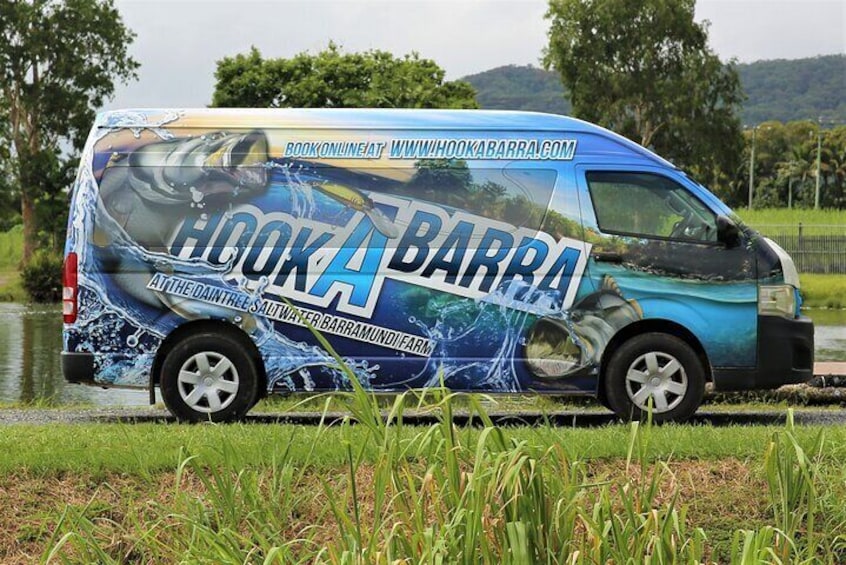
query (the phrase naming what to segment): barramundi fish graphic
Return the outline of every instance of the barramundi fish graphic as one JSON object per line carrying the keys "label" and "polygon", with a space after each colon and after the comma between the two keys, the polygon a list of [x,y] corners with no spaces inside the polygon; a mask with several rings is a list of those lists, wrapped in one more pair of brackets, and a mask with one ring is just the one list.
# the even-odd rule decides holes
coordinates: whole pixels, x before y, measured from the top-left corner
{"label": "barramundi fish graphic", "polygon": [[[113,154],[103,173],[99,193],[102,210],[133,240],[148,248],[163,247],[191,206],[202,203],[206,197],[243,198],[265,190],[268,184],[267,163],[269,159],[267,138],[260,130],[242,134],[229,134],[221,132],[183,139],[175,139],[148,144],[131,152]],[[100,243],[106,243],[117,235],[106,230],[95,234]]]}
{"label": "barramundi fish graphic", "polygon": [[199,212],[209,203],[217,208],[240,202],[266,190],[269,183],[267,167],[269,161],[267,137],[260,130],[244,133],[217,132],[199,136],[155,142],[125,153],[117,152],[112,155],[102,174],[93,238],[104,273],[127,294],[157,309],[163,304],[183,318],[214,317],[229,319],[244,318],[243,313],[147,290],[147,284],[154,273],[210,275],[222,269],[198,263],[194,271],[188,262],[177,262],[167,255],[167,245],[187,215]]}
{"label": "barramundi fish graphic", "polygon": [[539,319],[529,333],[525,350],[526,363],[536,377],[543,379],[552,379],[572,376],[598,365],[607,344],[620,329],[643,318],[643,312],[637,300],[625,300],[615,278],[605,275],[599,290],[579,300],[564,317],[545,316]]}

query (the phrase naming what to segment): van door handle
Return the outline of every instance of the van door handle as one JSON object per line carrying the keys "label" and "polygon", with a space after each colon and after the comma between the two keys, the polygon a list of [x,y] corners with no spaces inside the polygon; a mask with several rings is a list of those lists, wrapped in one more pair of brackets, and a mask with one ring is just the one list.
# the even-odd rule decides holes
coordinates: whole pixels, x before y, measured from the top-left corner
{"label": "van door handle", "polygon": [[610,252],[598,252],[591,254],[596,262],[623,263],[623,258],[620,253]]}

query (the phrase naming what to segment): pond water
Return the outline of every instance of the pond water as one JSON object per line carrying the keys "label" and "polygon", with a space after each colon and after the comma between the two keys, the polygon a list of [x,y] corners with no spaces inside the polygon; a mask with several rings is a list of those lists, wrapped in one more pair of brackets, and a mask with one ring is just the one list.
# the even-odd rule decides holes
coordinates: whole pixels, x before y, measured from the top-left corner
{"label": "pond water", "polygon": [[81,403],[99,405],[148,405],[148,393],[144,391],[109,389],[66,383],[61,373],[60,352],[62,348],[62,319],[60,306],[46,305],[25,305],[9,303],[0,303],[0,402],[35,402],[44,400],[56,404]]}
{"label": "pond water", "polygon": [[[106,390],[96,387],[68,384],[62,378],[60,360],[62,323],[60,307],[54,306],[0,303],[0,402],[29,402],[47,400],[56,404],[82,403],[98,405],[148,405],[148,395],[146,391],[112,389]],[[816,326],[815,340],[817,361],[846,361],[846,310],[811,310],[806,313],[814,319]]]}
{"label": "pond water", "polygon": [[810,310],[806,313],[813,318],[815,323],[815,355],[816,361],[846,361],[846,310]]}

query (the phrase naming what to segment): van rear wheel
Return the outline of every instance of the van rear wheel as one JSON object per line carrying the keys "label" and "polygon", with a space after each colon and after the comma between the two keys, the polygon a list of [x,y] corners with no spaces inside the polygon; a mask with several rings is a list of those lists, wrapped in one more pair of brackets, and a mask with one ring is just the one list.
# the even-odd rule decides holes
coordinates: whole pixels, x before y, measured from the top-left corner
{"label": "van rear wheel", "polygon": [[702,402],[705,386],[705,375],[702,363],[692,348],[678,337],[660,333],[648,333],[636,336],[623,343],[611,356],[605,374],[605,393],[611,409],[623,420],[645,419],[651,409],[653,421],[683,421],[693,415]]}
{"label": "van rear wheel", "polygon": [[188,336],[175,345],[167,354],[163,362],[159,381],[163,400],[170,411],[179,420],[195,422],[204,421],[223,422],[241,419],[254,404],[258,394],[258,373],[253,359],[238,341],[224,334],[200,333]]}

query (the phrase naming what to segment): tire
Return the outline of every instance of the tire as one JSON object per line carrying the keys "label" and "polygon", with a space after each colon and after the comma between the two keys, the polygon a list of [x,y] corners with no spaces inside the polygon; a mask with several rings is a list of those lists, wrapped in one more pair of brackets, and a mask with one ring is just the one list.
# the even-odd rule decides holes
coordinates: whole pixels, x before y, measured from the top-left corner
{"label": "tire", "polygon": [[599,403],[605,408],[609,410],[614,411],[613,410],[608,400],[607,395],[608,394],[603,393],[599,393],[596,398]]}
{"label": "tire", "polygon": [[231,336],[221,333],[203,332],[187,336],[176,344],[167,354],[163,362],[159,380],[162,397],[167,408],[180,421],[199,422],[203,421],[224,422],[242,419],[258,399],[258,372],[255,361],[243,344]]}
{"label": "tire", "polygon": [[693,349],[688,344],[677,337],[661,333],[646,333],[634,337],[623,343],[611,356],[605,372],[605,393],[610,407],[623,421],[647,419],[651,400],[652,420],[656,422],[683,421],[692,416],[701,404],[705,388],[705,371],[701,361]]}

